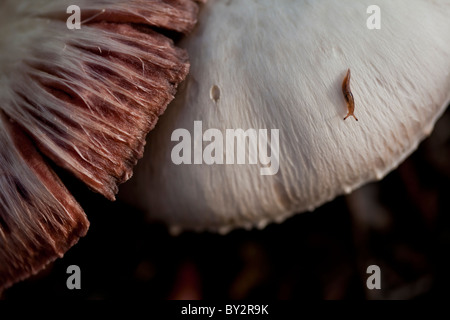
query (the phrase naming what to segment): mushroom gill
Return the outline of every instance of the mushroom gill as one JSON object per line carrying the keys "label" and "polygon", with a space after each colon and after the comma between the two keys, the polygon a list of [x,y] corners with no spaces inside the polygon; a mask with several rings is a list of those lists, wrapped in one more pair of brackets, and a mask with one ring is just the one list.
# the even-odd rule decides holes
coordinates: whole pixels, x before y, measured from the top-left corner
{"label": "mushroom gill", "polygon": [[[174,96],[178,84],[186,77],[189,67],[187,52],[176,47],[167,35],[188,32],[195,26],[198,7],[194,0],[102,0],[65,1],[49,0],[27,1],[5,0],[0,5],[0,139],[2,147],[0,153],[0,290],[42,269],[48,263],[61,256],[87,232],[89,223],[82,209],[51,168],[51,162],[67,170],[93,190],[114,201],[119,185],[131,177],[133,165],[142,157],[146,134],[155,126],[158,119]],[[68,6],[74,4],[81,8],[83,22],[80,30],[69,30],[66,25]]]}

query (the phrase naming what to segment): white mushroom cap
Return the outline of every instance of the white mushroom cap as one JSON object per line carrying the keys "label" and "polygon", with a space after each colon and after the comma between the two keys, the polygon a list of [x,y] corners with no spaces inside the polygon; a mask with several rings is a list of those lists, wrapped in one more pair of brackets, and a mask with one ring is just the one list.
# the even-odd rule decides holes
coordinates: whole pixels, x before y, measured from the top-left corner
{"label": "white mushroom cap", "polygon": [[[149,136],[144,158],[139,164],[131,183],[125,186],[122,196],[147,212],[151,218],[163,221],[175,229],[214,230],[225,232],[236,227],[265,226],[268,222],[281,221],[295,213],[313,209],[341,194],[347,193],[370,181],[381,179],[406,158],[431,131],[434,124],[450,101],[450,1],[398,1],[378,0],[381,11],[381,30],[369,30],[365,24],[369,16],[366,11],[373,1],[349,1],[211,0],[203,7],[197,29],[180,45],[188,50],[191,61],[190,75],[156,128]],[[172,131],[183,127],[193,133],[194,121],[202,121],[203,129],[216,128],[225,133],[225,129],[280,129],[280,166],[277,175],[260,175],[260,165],[174,165],[171,159],[171,150],[179,142],[171,142]],[[352,71],[351,84],[358,122],[351,118],[343,121],[347,109],[341,87],[348,68]]]}

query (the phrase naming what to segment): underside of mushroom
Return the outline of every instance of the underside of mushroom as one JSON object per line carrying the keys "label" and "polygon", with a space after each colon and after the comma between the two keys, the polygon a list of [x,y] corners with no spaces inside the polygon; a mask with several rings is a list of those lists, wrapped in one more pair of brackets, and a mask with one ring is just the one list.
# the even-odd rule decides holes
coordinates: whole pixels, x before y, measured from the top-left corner
{"label": "underside of mushroom", "polygon": [[[149,137],[144,159],[139,162],[134,178],[124,186],[122,197],[147,212],[150,219],[164,222],[175,230],[206,230],[226,232],[235,228],[264,227],[268,222],[282,221],[294,213],[311,210],[341,194],[348,193],[365,183],[382,178],[406,158],[431,131],[435,122],[447,106],[450,98],[450,4],[448,0],[377,1],[381,14],[381,29],[368,29],[366,22],[371,16],[367,12],[373,1],[211,0],[202,8],[197,29],[179,45],[187,49],[191,58],[191,72],[164,117]],[[279,169],[274,175],[261,175],[262,161],[252,165],[247,157],[245,164],[207,163],[199,151],[223,160],[229,151],[224,147],[215,149],[219,156],[207,152],[215,141],[212,134],[225,146],[226,129],[279,130]],[[348,111],[341,84],[351,68],[351,91],[354,98],[354,111],[360,121],[342,120]],[[187,143],[188,161],[173,161],[172,154],[183,141]],[[180,129],[188,130],[194,141],[186,142],[173,133]],[[201,131],[195,139],[195,124],[201,122]],[[245,152],[246,158],[251,151],[247,144]]]}
{"label": "underside of mushroom", "polygon": [[81,10],[81,29],[71,30],[66,26],[67,10],[73,1],[42,0],[36,1],[5,0],[0,5],[0,84],[0,139],[2,147],[0,153],[0,290],[44,268],[48,263],[61,256],[87,232],[89,223],[82,209],[52,169],[53,165],[60,166],[85,183],[88,187],[114,201],[119,185],[131,177],[133,167],[142,156],[147,132],[153,129],[158,119],[174,96],[178,85],[188,73],[189,65],[186,51],[175,47],[168,35],[188,33],[195,26],[198,7],[192,0],[136,0],[76,1]]}

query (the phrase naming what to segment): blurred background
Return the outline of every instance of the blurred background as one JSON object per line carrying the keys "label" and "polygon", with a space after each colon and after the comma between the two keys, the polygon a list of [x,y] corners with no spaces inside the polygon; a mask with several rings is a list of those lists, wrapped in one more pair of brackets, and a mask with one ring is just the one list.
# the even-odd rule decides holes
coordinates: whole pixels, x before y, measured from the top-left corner
{"label": "blurred background", "polygon": [[[432,135],[420,145],[418,150],[382,181],[367,185],[347,196],[342,196],[310,213],[299,214],[278,225],[274,223],[263,230],[236,230],[225,236],[207,233],[184,233],[175,237],[170,235],[165,226],[146,222],[143,214],[119,202],[112,203],[89,191],[66,175],[64,179],[84,209],[91,223],[89,233],[64,256],[38,275],[14,286],[3,293],[2,299],[40,298],[115,299],[376,299],[423,299],[446,298],[450,296],[447,289],[450,285],[450,260],[446,258],[450,250],[450,110],[447,111],[436,125]],[[381,268],[382,290],[366,289],[367,267],[374,264]],[[68,291],[66,268],[73,264],[81,268],[81,290]]]}

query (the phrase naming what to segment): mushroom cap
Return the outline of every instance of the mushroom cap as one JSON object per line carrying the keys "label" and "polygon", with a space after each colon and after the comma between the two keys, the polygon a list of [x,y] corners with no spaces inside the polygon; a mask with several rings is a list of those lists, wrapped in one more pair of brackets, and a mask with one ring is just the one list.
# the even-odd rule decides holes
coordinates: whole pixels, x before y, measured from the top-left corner
{"label": "mushroom cap", "polygon": [[61,256],[87,232],[89,223],[83,211],[53,169],[54,164],[60,166],[85,183],[88,187],[114,201],[119,185],[131,177],[133,167],[142,156],[147,132],[151,130],[174,96],[178,84],[185,78],[189,68],[188,58],[185,50],[175,47],[173,41],[166,34],[188,32],[196,24],[197,4],[191,0],[82,0],[77,2],[81,9],[82,28],[70,31],[65,22],[69,16],[66,11],[73,2],[69,0],[43,0],[29,1],[3,0],[0,5],[0,85],[0,173],[0,290],[43,269],[47,264]]}
{"label": "mushroom cap", "polygon": [[[379,180],[403,161],[432,130],[434,124],[450,100],[450,5],[448,1],[413,0],[408,2],[383,0],[376,2],[381,10],[381,30],[369,30],[366,25],[367,11],[372,1],[350,1],[210,0],[201,10],[198,26],[179,46],[186,48],[191,59],[190,74],[157,127],[149,136],[144,158],[137,166],[134,178],[124,186],[121,197],[145,211],[151,219],[163,221],[175,230],[206,230],[224,232],[239,227],[263,227],[271,221],[280,222],[294,213],[311,210],[370,181]],[[279,172],[274,175],[260,175],[260,165],[242,164],[238,165],[174,164],[171,159],[172,148],[180,142],[171,142],[172,131],[183,127],[193,133],[193,121],[202,121],[203,130],[214,128],[225,134],[225,129],[279,129]],[[349,67],[351,71],[351,84],[358,123],[352,117],[343,122],[347,109],[342,90],[342,82]]]}

